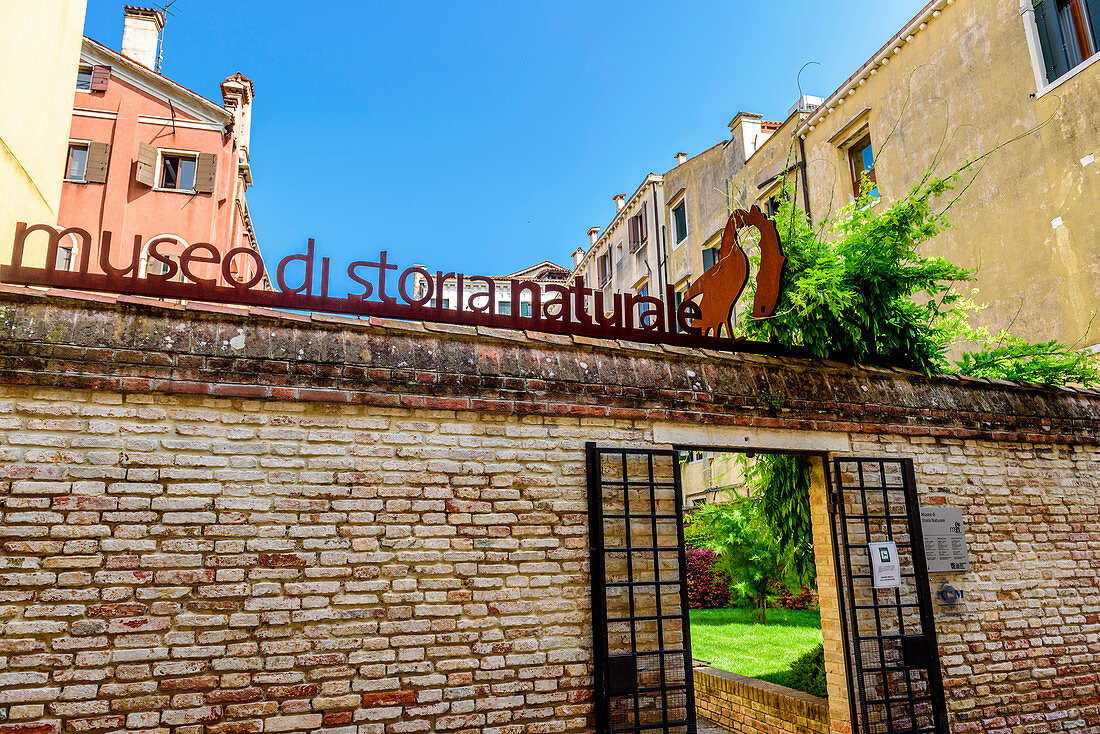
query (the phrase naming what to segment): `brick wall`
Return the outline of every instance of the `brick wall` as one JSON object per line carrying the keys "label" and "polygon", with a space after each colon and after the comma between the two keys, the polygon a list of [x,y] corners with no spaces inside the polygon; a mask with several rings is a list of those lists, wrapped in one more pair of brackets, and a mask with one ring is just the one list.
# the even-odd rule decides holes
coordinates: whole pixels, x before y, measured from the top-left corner
{"label": "brick wall", "polygon": [[638,441],[642,431],[610,420],[494,415],[81,391],[4,388],[0,390],[1,461],[0,690],[1,732],[99,731],[260,732],[327,730],[333,732],[586,731],[591,701],[589,587],[583,441]]}
{"label": "brick wall", "polygon": [[948,438],[903,440],[896,436],[854,437],[852,452],[857,455],[914,457],[921,503],[950,505],[963,510],[971,569],[968,573],[932,574],[931,589],[934,595],[944,581],[965,593],[960,611],[935,603],[936,627],[952,731],[1003,734],[1022,732],[1100,731],[1100,524],[1100,451],[1095,447],[999,443]]}
{"label": "brick wall", "polygon": [[[139,299],[94,300],[5,289],[0,307],[0,734],[121,730],[183,734],[321,730],[336,732],[484,731],[517,734],[590,731],[592,681],[583,443],[652,445],[656,422],[799,430],[848,436],[853,454],[914,456],[922,501],[962,506],[968,525],[972,572],[952,580],[966,592],[967,615],[937,620],[953,731],[1032,732],[1100,730],[1100,700],[1095,673],[1099,635],[1100,395],[1086,391],[1044,391],[1008,383],[926,378],[910,373],[503,332],[141,303]],[[834,709],[833,731],[846,725]]]}
{"label": "brick wall", "polygon": [[736,734],[792,734],[815,733],[826,734],[830,731],[828,705],[825,699],[714,668],[694,668],[695,699],[698,715]]}

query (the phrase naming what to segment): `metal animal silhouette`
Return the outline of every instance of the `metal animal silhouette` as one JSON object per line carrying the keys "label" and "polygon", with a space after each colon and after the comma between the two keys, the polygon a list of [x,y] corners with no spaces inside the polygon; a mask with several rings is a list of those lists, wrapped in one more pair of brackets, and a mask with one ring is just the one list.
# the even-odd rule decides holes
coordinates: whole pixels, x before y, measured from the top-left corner
{"label": "metal animal silhouette", "polygon": [[776,225],[757,205],[748,210],[735,210],[729,218],[722,236],[718,262],[704,273],[687,291],[688,299],[702,294],[700,305],[702,316],[698,323],[703,333],[718,337],[724,325],[727,336],[733,336],[729,317],[748,280],[748,259],[737,238],[738,229],[744,226],[754,226],[759,230],[761,259],[757,274],[752,316],[756,318],[765,318],[774,314],[777,305],[782,274],[786,262]]}

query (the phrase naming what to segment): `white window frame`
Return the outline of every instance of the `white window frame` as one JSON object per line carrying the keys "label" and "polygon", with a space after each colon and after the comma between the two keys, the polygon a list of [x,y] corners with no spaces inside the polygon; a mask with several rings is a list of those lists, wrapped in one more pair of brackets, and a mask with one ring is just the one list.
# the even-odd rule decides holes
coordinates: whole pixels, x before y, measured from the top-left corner
{"label": "white window frame", "polygon": [[[89,71],[89,75],[94,74],[95,65],[88,63],[78,63],[78,78],[74,81],[79,82],[79,73],[82,68],[87,68]],[[80,89],[74,82],[75,91],[78,93],[85,93],[89,94],[93,91],[90,88],[91,79],[89,77],[89,89]]]}
{"label": "white window frame", "polygon": [[81,179],[73,179],[69,178],[69,154],[70,150],[74,145],[79,146],[83,146],[87,151],[90,147],[90,143],[95,141],[90,140],[74,139],[69,139],[66,150],[66,162],[64,182],[70,183],[83,184],[87,183],[87,160],[85,166],[85,178]]}
{"label": "white window frame", "polygon": [[1034,10],[1033,0],[1020,0],[1020,12],[1024,27],[1026,40],[1036,85],[1036,99],[1042,97],[1079,74],[1095,63],[1100,62],[1100,52],[1094,54],[1080,63],[1052,82],[1047,82],[1045,63]]}
{"label": "white window frame", "polygon": [[[188,242],[178,235],[167,233],[163,233],[148,239],[143,246],[139,259],[139,272],[138,277],[142,279],[146,278],[148,274],[147,270],[150,258],[150,244],[159,240],[169,241],[170,240],[174,241],[185,249],[189,246]],[[168,258],[173,258],[177,266],[177,270],[175,275],[171,280],[183,282],[183,274],[178,257],[169,254]],[[172,189],[167,189],[170,191],[176,191]]]}
{"label": "white window frame", "polygon": [[[689,241],[691,237],[691,229],[688,222],[686,206],[686,191],[683,191],[667,205],[669,216],[668,222],[674,251]],[[682,203],[684,206],[685,230],[685,236],[682,240],[676,241],[675,211]]]}
{"label": "white window frame", "polygon": [[172,156],[185,157],[189,157],[195,160],[197,177],[197,163],[200,152],[180,149],[158,149],[156,163],[154,171],[155,179],[155,184],[153,189],[157,191],[180,193],[189,195],[198,193],[193,187],[195,180],[193,179],[191,189],[173,188],[167,188],[162,185],[163,177],[163,158],[165,154]]}

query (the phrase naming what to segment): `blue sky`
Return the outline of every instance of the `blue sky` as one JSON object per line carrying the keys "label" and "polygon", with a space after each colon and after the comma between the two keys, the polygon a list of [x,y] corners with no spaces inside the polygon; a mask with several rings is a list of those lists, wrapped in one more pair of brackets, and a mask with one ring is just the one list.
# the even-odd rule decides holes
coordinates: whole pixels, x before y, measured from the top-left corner
{"label": "blue sky", "polygon": [[[805,61],[818,61],[801,75],[805,92],[824,96],[833,90],[925,4],[922,0],[773,0],[769,2],[597,2],[496,0],[419,2],[259,0],[177,0],[166,28],[163,74],[219,102],[218,83],[237,70],[252,78],[256,89],[251,148],[255,185],[247,195],[266,261],[304,250],[305,238],[316,237],[319,253],[333,257],[335,264],[387,248],[396,262],[471,273],[503,274],[548,258],[569,266],[569,253],[587,242],[588,227],[606,225],[614,212],[613,194],[632,192],[647,173],[668,171],[678,150],[696,155],[728,135],[726,124],[741,109],[780,120],[799,95],[795,77]],[[122,1],[88,0],[85,34],[117,50],[121,45]]]}

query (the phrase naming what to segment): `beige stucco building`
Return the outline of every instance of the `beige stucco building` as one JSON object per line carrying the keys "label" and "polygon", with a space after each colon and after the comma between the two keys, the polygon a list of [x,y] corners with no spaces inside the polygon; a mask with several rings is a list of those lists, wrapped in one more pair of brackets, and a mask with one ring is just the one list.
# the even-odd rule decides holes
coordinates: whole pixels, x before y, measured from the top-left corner
{"label": "beige stucco building", "polygon": [[662,176],[650,173],[630,196],[620,194],[613,197],[615,208],[611,221],[601,233],[599,226],[589,229],[590,245],[587,251],[574,253],[574,276],[584,276],[586,285],[603,293],[603,302],[608,312],[615,293],[630,293],[663,297],[665,281],[662,231],[665,220],[662,215],[666,207],[664,181]]}
{"label": "beige stucco building", "polygon": [[731,207],[768,204],[785,178],[795,183],[798,201],[818,223],[854,199],[854,182],[868,168],[884,201],[905,195],[929,169],[947,175],[978,156],[990,156],[964,174],[956,190],[938,203],[941,210],[958,197],[947,213],[952,226],[925,249],[976,271],[977,301],[988,306],[975,323],[1037,341],[1054,338],[1096,349],[1100,341],[1100,243],[1100,166],[1094,162],[1100,142],[1100,0],[1055,1],[933,0],[824,101],[803,97],[774,131],[759,128],[760,116],[740,113],[731,124],[732,137],[664,175],[667,221],[681,204],[687,216],[687,239],[676,246],[669,240],[669,267],[678,289],[702,272],[705,251],[715,246]]}
{"label": "beige stucco building", "polygon": [[39,0],[6,0],[0,4],[0,28],[4,29],[4,39],[0,47],[0,65],[4,70],[4,79],[0,87],[0,261],[8,263],[16,221],[53,223],[57,221],[73,106],[73,95],[85,13],[86,0],[53,0],[45,4]]}

